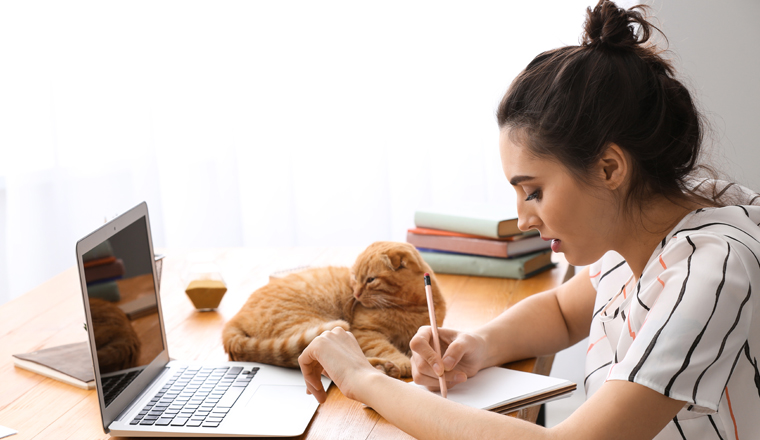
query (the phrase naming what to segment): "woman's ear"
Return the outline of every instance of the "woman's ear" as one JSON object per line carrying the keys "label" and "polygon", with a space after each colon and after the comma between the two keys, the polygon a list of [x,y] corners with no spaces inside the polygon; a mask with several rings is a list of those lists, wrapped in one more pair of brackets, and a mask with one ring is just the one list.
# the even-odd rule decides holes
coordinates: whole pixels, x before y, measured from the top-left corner
{"label": "woman's ear", "polygon": [[597,164],[597,175],[601,177],[604,185],[611,190],[615,190],[619,188],[626,182],[630,169],[628,155],[616,144],[610,143],[600,158]]}

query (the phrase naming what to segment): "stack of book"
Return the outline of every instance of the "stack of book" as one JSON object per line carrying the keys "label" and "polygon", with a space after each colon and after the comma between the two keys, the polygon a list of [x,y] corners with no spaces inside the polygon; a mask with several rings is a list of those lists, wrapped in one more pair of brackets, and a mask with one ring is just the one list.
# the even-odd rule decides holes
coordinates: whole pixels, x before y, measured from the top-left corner
{"label": "stack of book", "polygon": [[457,211],[445,210],[416,210],[414,221],[416,227],[408,230],[407,241],[418,249],[425,260],[435,272],[440,273],[523,279],[553,267],[549,241],[544,241],[535,231],[523,232],[518,229],[516,211],[502,208],[471,207]]}

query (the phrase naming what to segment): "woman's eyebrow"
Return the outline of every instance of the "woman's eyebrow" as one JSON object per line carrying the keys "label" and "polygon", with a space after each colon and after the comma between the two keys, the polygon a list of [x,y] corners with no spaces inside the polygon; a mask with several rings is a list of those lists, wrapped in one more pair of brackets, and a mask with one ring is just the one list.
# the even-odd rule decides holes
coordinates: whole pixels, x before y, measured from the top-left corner
{"label": "woman's eyebrow", "polygon": [[512,178],[509,182],[512,186],[515,186],[523,182],[528,181],[534,179],[534,177],[530,176],[523,175],[519,175]]}

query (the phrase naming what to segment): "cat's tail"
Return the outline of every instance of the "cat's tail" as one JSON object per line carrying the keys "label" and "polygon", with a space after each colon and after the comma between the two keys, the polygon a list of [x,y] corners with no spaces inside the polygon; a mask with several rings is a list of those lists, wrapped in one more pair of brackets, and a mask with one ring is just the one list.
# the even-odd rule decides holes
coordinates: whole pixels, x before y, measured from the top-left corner
{"label": "cat's tail", "polygon": [[340,327],[349,332],[351,326],[344,320],[335,320],[314,325],[302,325],[302,332],[297,329],[289,332],[290,336],[274,338],[258,338],[254,335],[250,335],[234,321],[229,322],[225,327],[223,333],[223,340],[225,352],[229,355],[230,360],[239,361],[258,362],[294,368],[298,367],[298,357],[311,341],[324,332]]}

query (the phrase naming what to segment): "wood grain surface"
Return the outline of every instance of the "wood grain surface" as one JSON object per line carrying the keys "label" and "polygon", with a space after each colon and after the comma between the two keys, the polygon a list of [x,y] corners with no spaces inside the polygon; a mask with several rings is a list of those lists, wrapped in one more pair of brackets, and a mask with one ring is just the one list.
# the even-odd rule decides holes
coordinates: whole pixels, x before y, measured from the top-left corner
{"label": "wood grain surface", "polygon": [[[18,298],[0,307],[0,424],[19,431],[12,439],[75,439],[80,440],[113,438],[103,432],[95,390],[85,391],[13,366],[11,355],[86,340],[83,306],[77,270],[72,267]],[[161,285],[161,301],[170,354],[174,358],[188,360],[226,360],[221,341],[222,325],[239,310],[251,292],[267,283],[269,273],[299,266],[350,265],[362,248],[296,248],[237,248],[190,250],[160,249],[165,255]],[[476,328],[527,296],[560,285],[568,272],[568,264],[563,260],[557,260],[558,265],[555,269],[525,280],[500,279],[439,274],[437,278],[447,302],[448,314],[442,326],[465,330]],[[333,385],[328,392],[328,401],[320,407],[306,432],[299,439],[406,439],[411,438],[364,405],[346,398]],[[192,261],[213,261],[229,288],[217,311],[198,312],[184,293]],[[548,374],[553,360],[549,357],[512,363],[509,368]],[[535,422],[538,406],[520,412],[517,416]]]}

